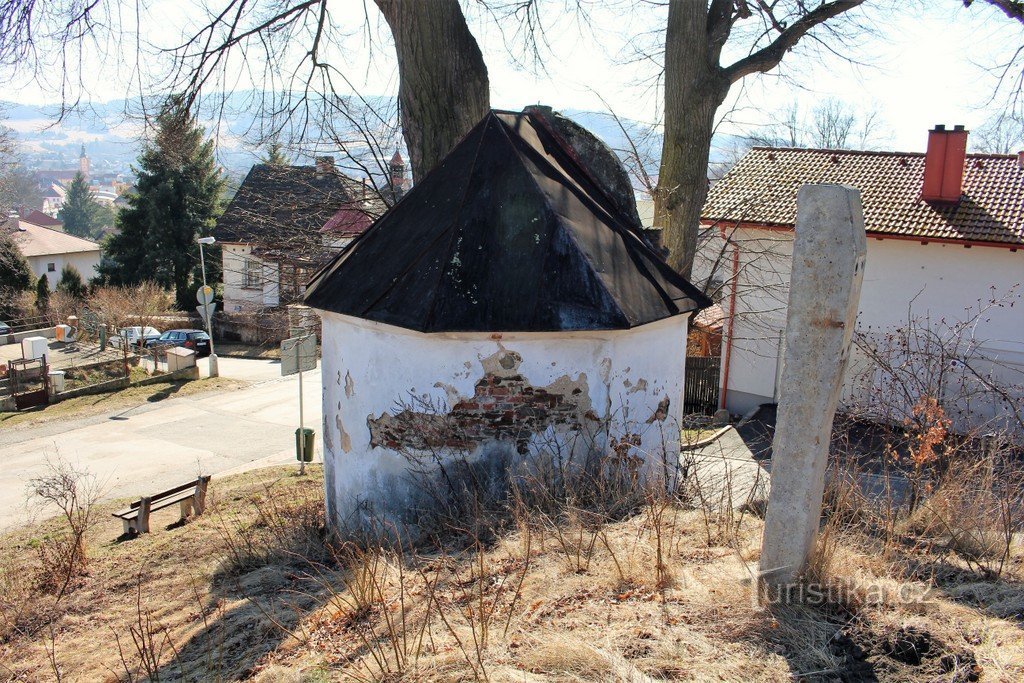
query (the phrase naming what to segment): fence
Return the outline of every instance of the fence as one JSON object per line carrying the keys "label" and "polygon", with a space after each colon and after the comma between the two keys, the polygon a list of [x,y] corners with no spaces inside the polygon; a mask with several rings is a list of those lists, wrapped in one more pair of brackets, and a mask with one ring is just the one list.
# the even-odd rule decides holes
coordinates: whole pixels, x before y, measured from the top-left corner
{"label": "fence", "polygon": [[17,333],[45,328],[52,326],[52,319],[48,316],[34,316],[15,319],[5,321],[10,328],[12,333]]}
{"label": "fence", "polygon": [[718,409],[719,395],[720,357],[687,356],[686,360],[684,390],[684,413],[712,414]]}

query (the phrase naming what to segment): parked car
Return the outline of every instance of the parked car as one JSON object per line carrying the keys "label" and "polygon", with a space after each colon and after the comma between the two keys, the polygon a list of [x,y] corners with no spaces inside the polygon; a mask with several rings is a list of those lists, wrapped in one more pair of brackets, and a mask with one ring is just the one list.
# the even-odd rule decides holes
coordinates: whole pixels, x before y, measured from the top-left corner
{"label": "parked car", "polygon": [[0,335],[8,335],[12,333],[12,328],[6,323],[0,320]]}
{"label": "parked car", "polygon": [[180,346],[194,350],[197,357],[209,356],[211,352],[210,337],[205,331],[194,329],[167,330],[156,339],[147,342],[147,346],[154,348],[175,347]]}
{"label": "parked car", "polygon": [[155,328],[147,326],[145,327],[133,326],[119,329],[117,335],[111,336],[110,344],[116,348],[120,348],[123,342],[127,342],[129,346],[136,346],[140,344],[140,339],[143,346],[148,345],[150,341],[158,339],[161,335],[161,332]]}

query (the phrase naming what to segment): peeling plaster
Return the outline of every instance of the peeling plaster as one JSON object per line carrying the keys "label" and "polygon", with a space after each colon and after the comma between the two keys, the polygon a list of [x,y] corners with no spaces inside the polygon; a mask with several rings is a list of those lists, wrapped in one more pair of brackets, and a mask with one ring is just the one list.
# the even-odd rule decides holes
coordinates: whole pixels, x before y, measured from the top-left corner
{"label": "peeling plaster", "polygon": [[335,421],[340,437],[340,442],[342,450],[346,453],[350,452],[352,448],[351,438],[345,429],[339,412],[335,417]]}
{"label": "peeling plaster", "polygon": [[447,396],[447,405],[452,406],[456,405],[460,400],[460,394],[457,388],[450,384],[439,382],[434,384],[434,388],[439,388],[444,390]]}
{"label": "peeling plaster", "polygon": [[627,393],[630,394],[640,392],[646,392],[648,389],[648,384],[647,379],[641,378],[637,380],[636,385],[630,386],[630,383],[623,383],[628,388]]}
{"label": "peeling plaster", "polygon": [[425,401],[423,410],[413,410],[409,406],[393,414],[384,413],[367,418],[371,446],[399,450],[403,449],[424,450],[443,448],[468,451],[478,444],[491,441],[513,442],[521,453],[525,450],[531,437],[545,432],[550,428],[578,431],[587,423],[599,420],[592,409],[587,374],[579,373],[576,378],[564,374],[545,386],[535,387],[518,372],[523,359],[519,353],[503,349],[479,360],[485,374],[476,382],[472,397],[461,397],[455,387],[439,382],[434,385],[447,391],[450,408],[446,414],[430,411],[430,403]]}
{"label": "peeling plaster", "polygon": [[648,424],[653,424],[655,421],[664,422],[669,414],[670,401],[669,397],[664,397],[659,403],[656,409],[646,422]]}
{"label": "peeling plaster", "polygon": [[[351,376],[351,372],[346,371],[345,380],[345,391],[346,397],[351,398],[355,395],[354,386],[354,382]],[[340,377],[340,370],[339,375]]]}

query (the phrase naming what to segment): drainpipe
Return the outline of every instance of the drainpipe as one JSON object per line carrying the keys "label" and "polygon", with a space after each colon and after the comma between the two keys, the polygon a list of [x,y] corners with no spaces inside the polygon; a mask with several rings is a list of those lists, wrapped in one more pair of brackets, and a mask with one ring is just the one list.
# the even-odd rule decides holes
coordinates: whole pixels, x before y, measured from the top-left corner
{"label": "drainpipe", "polygon": [[719,226],[722,238],[733,246],[732,263],[732,285],[729,302],[729,311],[727,325],[727,341],[724,354],[722,380],[722,388],[720,392],[720,408],[725,409],[728,392],[728,386],[731,363],[734,329],[734,323],[738,282],[739,260],[739,248],[738,244],[726,237],[724,226]]}

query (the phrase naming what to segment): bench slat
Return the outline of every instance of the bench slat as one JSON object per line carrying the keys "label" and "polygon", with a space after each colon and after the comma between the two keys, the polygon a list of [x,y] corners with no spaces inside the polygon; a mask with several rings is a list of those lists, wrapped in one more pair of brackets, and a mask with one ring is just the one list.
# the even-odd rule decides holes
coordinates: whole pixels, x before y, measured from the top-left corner
{"label": "bench slat", "polygon": [[[152,498],[150,510],[151,512],[166,508],[185,500],[194,497],[196,492],[194,487],[190,490],[180,492],[175,495],[164,498]],[[112,515],[124,519],[133,519],[137,517],[139,513],[139,507],[125,509]]]}
{"label": "bench slat", "polygon": [[[151,511],[159,510],[195,496],[200,482],[196,480],[189,483],[172,488],[151,497]],[[141,499],[135,501],[128,507],[113,513],[112,516],[127,520],[137,518],[141,503]]]}
{"label": "bench slat", "polygon": [[[156,501],[166,496],[171,495],[190,489],[195,489],[198,484],[198,480],[194,480],[194,481],[174,487],[159,493],[152,496],[152,500]],[[124,509],[122,512],[127,512],[131,510],[136,509],[140,506],[142,500],[136,500],[131,503],[129,507]],[[115,513],[115,516],[119,516],[120,513]]]}

